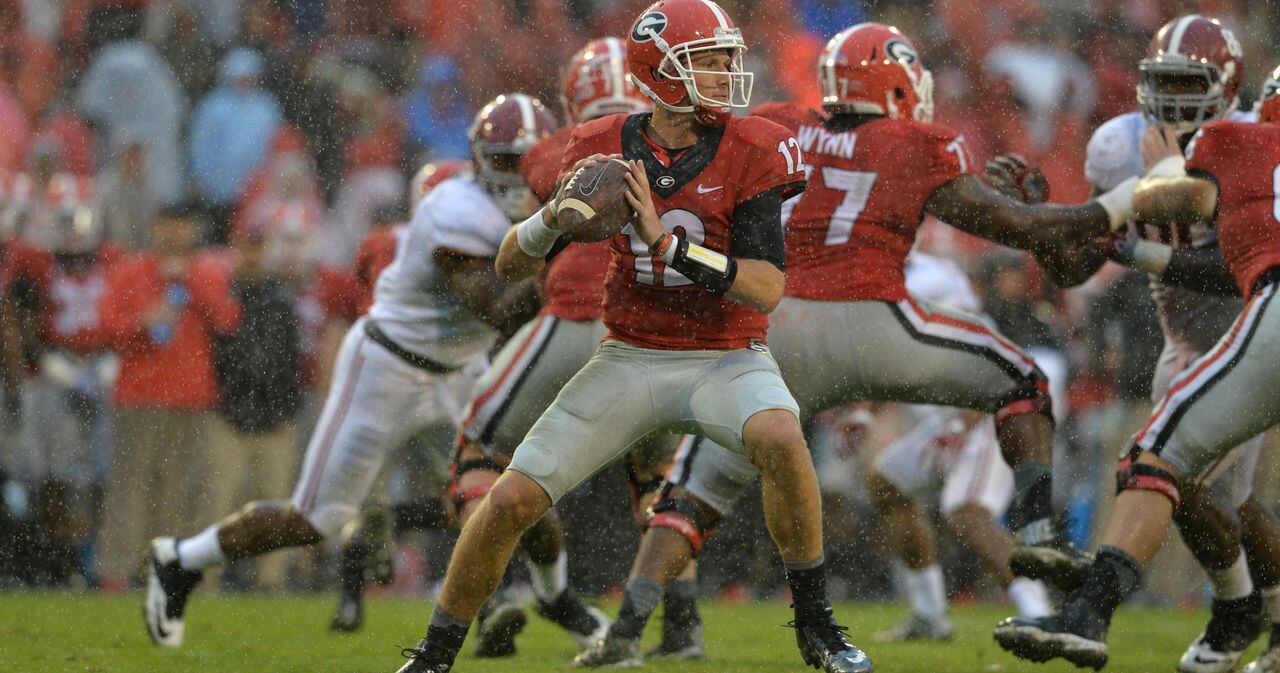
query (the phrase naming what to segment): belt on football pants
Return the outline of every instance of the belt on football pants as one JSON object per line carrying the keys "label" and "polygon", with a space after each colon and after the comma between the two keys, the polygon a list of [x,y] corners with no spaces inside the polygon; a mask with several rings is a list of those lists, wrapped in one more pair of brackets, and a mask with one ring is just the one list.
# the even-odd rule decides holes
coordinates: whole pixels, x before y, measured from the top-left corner
{"label": "belt on football pants", "polygon": [[460,370],[462,366],[447,366],[431,359],[408,351],[396,343],[381,330],[373,319],[366,319],[364,326],[364,331],[371,340],[380,345],[407,363],[416,368],[435,374],[448,374]]}
{"label": "belt on football pants", "polygon": [[1280,266],[1273,266],[1261,274],[1254,283],[1249,296],[1251,297],[1257,294],[1266,287],[1280,280]]}

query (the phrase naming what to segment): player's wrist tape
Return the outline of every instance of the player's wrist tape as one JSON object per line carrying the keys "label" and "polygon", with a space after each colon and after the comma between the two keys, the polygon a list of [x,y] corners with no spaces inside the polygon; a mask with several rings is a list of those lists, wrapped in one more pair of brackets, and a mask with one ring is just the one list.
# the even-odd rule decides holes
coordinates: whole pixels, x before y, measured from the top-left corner
{"label": "player's wrist tape", "polygon": [[675,243],[678,239],[670,233],[664,232],[654,242],[649,248],[651,254],[662,259],[669,264],[674,253]]}
{"label": "player's wrist tape", "polygon": [[1129,252],[1130,261],[1127,265],[1139,270],[1159,277],[1167,270],[1172,256],[1172,247],[1165,245],[1143,240],[1138,240],[1133,242]]}
{"label": "player's wrist tape", "polygon": [[1186,162],[1185,157],[1178,155],[1173,155],[1165,158],[1156,163],[1146,172],[1146,177],[1172,177],[1181,176],[1186,174],[1185,167]]}
{"label": "player's wrist tape", "polygon": [[1110,230],[1116,231],[1123,227],[1133,216],[1133,195],[1138,181],[1137,177],[1130,177],[1109,191],[1096,197],[1094,201],[1100,205],[1107,213],[1110,221]]}
{"label": "player's wrist tape", "polygon": [[671,235],[666,253],[661,258],[673,269],[695,283],[718,295],[724,295],[733,284],[738,268],[736,260],[702,246],[694,244]]}
{"label": "player's wrist tape", "polygon": [[517,226],[517,241],[521,250],[531,257],[541,258],[546,256],[559,238],[560,232],[545,225],[543,221],[543,213],[541,209]]}

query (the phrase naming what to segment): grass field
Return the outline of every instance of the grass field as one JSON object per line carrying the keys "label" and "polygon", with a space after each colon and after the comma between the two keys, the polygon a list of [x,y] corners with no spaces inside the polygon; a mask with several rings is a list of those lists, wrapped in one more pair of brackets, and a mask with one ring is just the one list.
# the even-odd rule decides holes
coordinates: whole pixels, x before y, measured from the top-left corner
{"label": "grass field", "polygon": [[[138,595],[105,597],[35,593],[0,594],[0,673],[230,672],[261,673],[393,673],[401,664],[398,647],[414,645],[423,633],[429,607],[425,601],[379,600],[370,603],[364,632],[337,637],[324,631],[333,601],[327,598],[196,597],[188,616],[187,647],[176,652],[153,647],[143,631]],[[879,671],[886,673],[937,673],[942,671],[1061,672],[1078,670],[1063,662],[1040,666],[1020,662],[998,648],[991,638],[991,626],[1010,611],[1005,607],[958,607],[952,612],[957,624],[957,638],[948,644],[870,645],[868,634],[897,622],[905,608],[894,605],[843,604],[838,612],[856,642],[867,645]],[[780,603],[737,605],[710,603],[703,606],[709,659],[701,662],[647,664],[647,669],[678,673],[803,671],[790,631],[779,627],[789,619],[789,610]],[[1204,612],[1135,609],[1121,610],[1112,633],[1112,663],[1104,670],[1129,673],[1171,671],[1185,645],[1200,631]],[[464,673],[564,671],[576,647],[563,635],[536,618],[520,639],[521,651],[512,660],[476,660],[464,653],[456,669]]]}

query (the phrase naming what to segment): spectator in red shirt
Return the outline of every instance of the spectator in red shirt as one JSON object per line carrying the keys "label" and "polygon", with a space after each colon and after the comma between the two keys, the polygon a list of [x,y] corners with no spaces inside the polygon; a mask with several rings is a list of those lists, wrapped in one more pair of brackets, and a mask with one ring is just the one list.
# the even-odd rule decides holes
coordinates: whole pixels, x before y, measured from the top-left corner
{"label": "spectator in red shirt", "polygon": [[242,309],[231,293],[232,268],[225,255],[195,250],[200,229],[189,207],[163,210],[152,225],[152,250],[120,264],[109,277],[101,308],[105,332],[122,360],[115,396],[117,411],[117,449],[108,479],[100,561],[103,581],[124,579],[137,569],[137,555],[149,538],[163,530],[193,527],[206,508],[201,482],[207,475],[209,427],[219,399],[213,365],[212,341],[215,336],[231,334],[239,325]]}

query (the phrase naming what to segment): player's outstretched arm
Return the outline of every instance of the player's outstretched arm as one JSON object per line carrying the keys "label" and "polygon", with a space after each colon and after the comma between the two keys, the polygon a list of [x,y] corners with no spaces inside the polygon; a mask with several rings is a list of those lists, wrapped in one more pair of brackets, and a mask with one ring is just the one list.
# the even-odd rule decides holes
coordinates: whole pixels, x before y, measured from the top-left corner
{"label": "player's outstretched arm", "polygon": [[1189,223],[1213,221],[1217,202],[1218,188],[1211,180],[1183,174],[1170,176],[1148,176],[1141,179],[1134,189],[1133,202],[1134,216],[1140,220],[1154,222]]}
{"label": "player's outstretched arm", "polygon": [[444,276],[447,284],[456,297],[478,318],[505,336],[511,336],[526,322],[537,314],[540,304],[533,283],[527,280],[511,284],[502,283],[496,274],[494,260],[490,258],[461,255],[445,249],[436,249],[433,260]]}
{"label": "player's outstretched arm", "polygon": [[507,284],[533,277],[541,270],[547,253],[555,243],[559,236],[553,225],[548,208],[544,207],[527,220],[508,230],[500,246],[494,266],[498,279]]}
{"label": "player's outstretched arm", "polygon": [[1111,214],[1098,200],[1079,205],[1068,206],[1043,204],[1029,205],[1003,195],[987,187],[975,175],[963,175],[950,180],[933,192],[926,204],[926,210],[948,224],[961,230],[1008,246],[1041,253],[1049,253],[1055,248],[1084,244],[1109,232],[1112,222],[1120,216]]}

